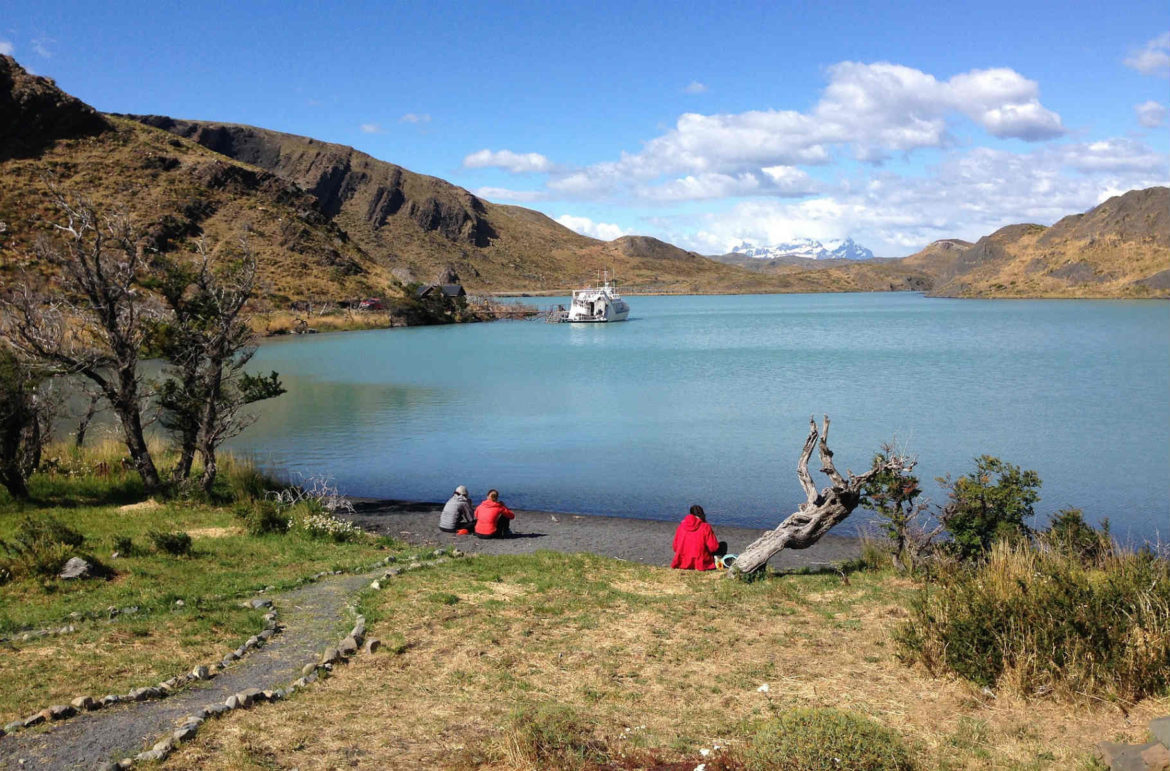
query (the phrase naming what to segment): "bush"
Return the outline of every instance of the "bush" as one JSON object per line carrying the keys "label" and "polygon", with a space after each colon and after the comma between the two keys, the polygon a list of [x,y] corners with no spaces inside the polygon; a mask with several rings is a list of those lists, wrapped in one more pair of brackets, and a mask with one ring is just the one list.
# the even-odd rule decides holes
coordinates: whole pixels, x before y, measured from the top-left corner
{"label": "bush", "polygon": [[1170,562],[1147,553],[1109,555],[1096,567],[1088,567],[1078,558],[1028,545],[998,544],[985,563],[973,567],[954,563],[939,566],[935,586],[925,585],[911,602],[910,619],[898,630],[896,637],[903,659],[922,662],[932,673],[951,672],[980,686],[1007,687],[1027,696],[1055,693],[1071,697],[1078,694],[1133,702],[1150,695],[1164,695],[1170,685]]}
{"label": "bush", "polygon": [[596,737],[593,726],[584,720],[570,707],[556,704],[517,707],[510,715],[505,736],[505,753],[507,761],[514,767],[528,769],[579,769],[605,764],[609,761],[606,745]]}
{"label": "bush", "polygon": [[235,508],[235,516],[243,521],[246,529],[251,535],[258,536],[268,534],[284,534],[291,528],[291,517],[283,513],[273,502],[264,500],[255,500],[237,504]]}
{"label": "bush", "polygon": [[124,557],[131,556],[137,552],[137,547],[130,536],[113,535],[112,539],[113,547],[113,551]]}
{"label": "bush", "polygon": [[831,708],[795,709],[765,723],[751,738],[747,746],[739,752],[744,768],[750,771],[817,771],[834,769],[849,769],[853,771],[901,771],[915,768],[910,753],[897,733],[859,715]]}
{"label": "bush", "polygon": [[[70,557],[78,555],[85,542],[84,535],[51,516],[38,518],[25,517],[11,540],[5,541],[0,540],[0,569],[11,578],[34,576],[55,576]],[[86,557],[87,561],[95,563],[92,558]]]}
{"label": "bush", "polygon": [[981,557],[999,540],[1019,541],[1030,536],[1030,530],[1025,521],[1034,515],[1033,506],[1039,499],[1038,489],[1042,484],[1035,471],[1022,471],[1019,467],[991,456],[984,455],[976,459],[975,471],[952,482],[949,477],[939,478],[938,483],[948,491],[949,501],[944,510],[942,520],[951,538],[952,549],[963,561]]}
{"label": "bush", "polygon": [[1044,534],[1043,540],[1049,547],[1088,564],[1097,564],[1114,549],[1109,529],[1109,520],[1104,520],[1100,532],[1084,521],[1081,509],[1067,508],[1059,511],[1052,517],[1048,530]]}
{"label": "bush", "polygon": [[147,534],[157,550],[175,556],[183,556],[191,554],[192,540],[188,533],[181,531],[167,532],[150,530]]}
{"label": "bush", "polygon": [[294,507],[292,511],[300,514],[296,518],[300,529],[310,538],[332,540],[339,543],[355,540],[362,534],[362,530],[349,522],[322,511],[318,507],[302,503]]}

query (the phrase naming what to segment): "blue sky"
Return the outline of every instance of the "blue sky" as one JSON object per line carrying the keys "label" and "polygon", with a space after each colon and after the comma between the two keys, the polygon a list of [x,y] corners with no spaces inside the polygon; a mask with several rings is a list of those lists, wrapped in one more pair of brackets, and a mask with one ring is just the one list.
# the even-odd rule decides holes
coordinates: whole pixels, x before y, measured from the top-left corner
{"label": "blue sky", "polygon": [[416,171],[442,177],[495,201],[534,207],[585,233],[608,238],[627,232],[652,235],[711,254],[746,240],[761,246],[797,237],[854,238],[885,257],[907,254],[940,237],[976,238],[1013,221],[1051,222],[1126,190],[1170,182],[1167,108],[1170,103],[1170,7],[1163,1],[1116,4],[1008,2],[908,4],[826,2],[822,4],[593,2],[589,3],[348,3],[336,6],[306,2],[177,3],[0,3],[0,51],[104,111],[146,113],[251,124],[345,144]]}

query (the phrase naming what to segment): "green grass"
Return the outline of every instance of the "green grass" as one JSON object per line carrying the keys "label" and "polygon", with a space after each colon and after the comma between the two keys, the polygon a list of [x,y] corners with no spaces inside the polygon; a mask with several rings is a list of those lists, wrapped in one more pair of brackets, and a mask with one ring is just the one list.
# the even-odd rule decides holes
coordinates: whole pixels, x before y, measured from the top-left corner
{"label": "green grass", "polygon": [[[85,537],[82,545],[48,555],[56,560],[75,552],[94,557],[112,571],[110,578],[63,582],[52,575],[17,571],[0,589],[0,636],[73,624],[76,633],[6,643],[0,662],[0,679],[13,685],[0,690],[0,722],[41,707],[84,694],[97,696],[159,682],[201,663],[210,663],[262,628],[261,614],[239,608],[241,600],[266,587],[289,588],[320,571],[363,569],[400,547],[391,540],[365,536],[346,542],[312,539],[295,529],[286,534],[250,535],[238,515],[248,498],[230,504],[235,496],[262,488],[250,466],[227,460],[215,502],[197,499],[144,502],[136,474],[122,470],[116,447],[104,446],[87,452],[58,451],[50,473],[36,473],[29,482],[34,501],[25,505],[0,496],[0,541],[11,541],[25,522],[57,521]],[[156,547],[149,534],[153,531],[191,535],[191,552],[174,556]],[[139,611],[110,620],[107,609],[137,607]]]}

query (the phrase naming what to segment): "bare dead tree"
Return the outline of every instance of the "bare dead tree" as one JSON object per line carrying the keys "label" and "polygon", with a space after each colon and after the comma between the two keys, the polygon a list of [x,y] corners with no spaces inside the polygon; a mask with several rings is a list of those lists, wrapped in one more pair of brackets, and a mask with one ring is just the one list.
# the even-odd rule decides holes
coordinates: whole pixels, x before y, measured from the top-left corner
{"label": "bare dead tree", "polygon": [[89,202],[57,196],[56,203],[68,224],[54,226],[62,238],[56,242],[41,238],[35,249],[40,259],[59,269],[63,284],[61,291],[50,294],[33,290],[31,280],[18,281],[16,287],[0,296],[0,335],[21,355],[57,372],[81,374],[97,387],[119,419],[127,449],[147,491],[153,493],[162,485],[144,435],[139,358],[156,305],[135,286],[141,263],[137,233],[125,216],[102,217]]}
{"label": "bare dead tree", "polygon": [[[848,517],[861,501],[862,490],[871,477],[885,470],[906,469],[913,466],[914,460],[897,455],[876,459],[869,470],[857,476],[847,470],[848,480],[835,469],[832,453],[828,446],[829,417],[825,415],[819,434],[814,418],[810,418],[810,429],[797,466],[797,474],[807,499],[798,509],[773,530],[767,533],[748,546],[738,557],[728,575],[734,577],[750,574],[765,565],[772,556],[784,549],[804,549],[814,545],[825,533]],[[829,477],[831,484],[818,492],[808,470],[808,463],[814,450],[818,448],[822,466],[821,471]]]}

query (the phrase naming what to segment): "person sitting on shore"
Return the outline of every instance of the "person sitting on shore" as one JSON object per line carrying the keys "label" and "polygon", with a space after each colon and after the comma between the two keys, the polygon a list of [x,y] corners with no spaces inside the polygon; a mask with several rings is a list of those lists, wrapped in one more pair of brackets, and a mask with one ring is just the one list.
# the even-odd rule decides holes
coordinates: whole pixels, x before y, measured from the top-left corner
{"label": "person sitting on shore", "polygon": [[716,568],[715,557],[726,553],[727,546],[725,542],[718,541],[711,526],[706,521],[706,516],[702,507],[696,504],[690,507],[689,514],[685,516],[676,531],[673,542],[674,557],[671,564],[672,568],[680,569],[711,570]]}
{"label": "person sitting on shore", "polygon": [[511,536],[510,525],[510,520],[514,519],[515,514],[500,501],[498,490],[492,489],[488,491],[487,498],[475,509],[475,535],[479,538],[505,538]]}
{"label": "person sitting on shore", "polygon": [[440,517],[439,528],[442,532],[455,533],[462,531],[464,535],[473,527],[475,522],[468,491],[464,485],[460,485],[455,488],[454,493],[444,506]]}

